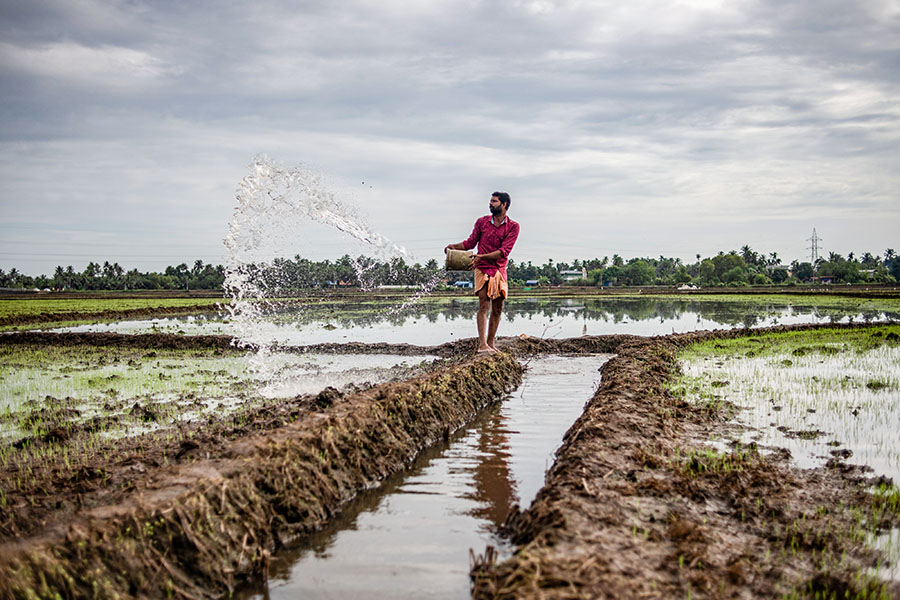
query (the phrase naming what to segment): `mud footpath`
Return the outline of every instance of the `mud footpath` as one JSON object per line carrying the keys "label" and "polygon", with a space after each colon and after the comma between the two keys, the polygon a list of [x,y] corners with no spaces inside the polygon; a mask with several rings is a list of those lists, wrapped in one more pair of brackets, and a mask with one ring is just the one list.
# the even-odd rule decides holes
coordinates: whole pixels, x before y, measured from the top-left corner
{"label": "mud footpath", "polygon": [[[112,494],[98,486],[72,511],[45,510],[40,519],[18,524],[11,513],[0,546],[0,598],[224,597],[247,578],[265,578],[271,553],[322,527],[359,493],[404,468],[423,449],[448,436],[519,385],[527,358],[539,354],[616,353],[603,367],[601,385],[564,440],[542,490],[527,511],[513,510],[504,527],[518,549],[511,559],[499,562],[493,549],[474,549],[471,573],[475,598],[680,598],[877,597],[900,598],[900,588],[865,575],[880,560],[859,535],[862,526],[884,530],[899,526],[898,508],[872,492],[872,474],[835,457],[825,468],[803,471],[791,467],[787,455],[746,446],[713,453],[704,442],[727,426],[724,415],[671,396],[664,384],[677,374],[676,351],[693,342],[712,337],[754,336],[762,330],[733,330],[657,337],[603,336],[564,340],[504,339],[499,355],[471,356],[471,340],[435,347],[371,347],[368,351],[432,353],[446,358],[440,367],[416,377],[341,396],[320,393],[283,425],[230,438],[203,438],[171,463],[133,472],[126,463],[104,465],[107,474],[130,477],[128,493]],[[188,342],[180,336],[128,336],[80,334],[77,340],[58,334],[17,334],[4,338],[3,344],[218,344],[227,352],[226,341],[216,338]],[[15,511],[19,499],[11,496],[6,510]]]}

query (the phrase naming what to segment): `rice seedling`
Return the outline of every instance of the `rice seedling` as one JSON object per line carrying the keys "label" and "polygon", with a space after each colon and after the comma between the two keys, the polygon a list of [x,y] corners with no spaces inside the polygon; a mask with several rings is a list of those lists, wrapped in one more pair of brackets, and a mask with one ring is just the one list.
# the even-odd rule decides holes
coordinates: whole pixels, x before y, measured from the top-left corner
{"label": "rice seedling", "polygon": [[[743,428],[730,443],[755,444],[762,448],[787,448],[799,467],[812,467],[849,461],[884,477],[900,480],[900,389],[900,325],[887,325],[856,330],[796,331],[695,344],[680,355],[681,376],[670,391],[702,406],[714,406],[715,402],[740,408],[732,415]],[[858,512],[855,527],[845,533],[848,539],[885,551],[889,562],[860,575],[857,590],[866,591],[862,597],[880,597],[882,587],[876,583],[881,577],[897,578],[900,559],[900,540],[897,529],[884,530],[883,524],[892,520],[880,516],[890,512],[893,520],[900,512],[900,491],[890,484],[873,489],[871,513]],[[688,457],[694,472],[724,463],[724,455],[710,450],[707,457]],[[784,552],[795,552],[794,545],[807,542],[801,520],[793,530],[779,533],[789,542]],[[822,555],[822,568],[827,572],[834,559]]]}
{"label": "rice seedling", "polygon": [[672,387],[673,392],[705,406],[719,402],[738,406],[737,420],[750,428],[738,441],[768,446],[788,448],[801,466],[813,466],[833,457],[850,458],[869,466],[878,473],[900,480],[900,446],[896,434],[900,427],[900,345],[895,340],[900,326],[889,325],[871,329],[853,330],[822,330],[724,340],[693,346],[682,354],[680,364],[683,375]]}
{"label": "rice seedling", "polygon": [[8,346],[0,354],[0,443],[0,449],[20,439],[42,439],[49,435],[64,436],[67,428],[77,426],[103,437],[141,434],[181,422],[195,420],[211,413],[224,414],[253,402],[262,402],[316,392],[329,385],[339,389],[348,385],[377,383],[428,365],[434,357],[412,357],[389,355],[329,355],[277,353],[268,357],[266,371],[252,369],[242,353],[223,353],[215,349],[187,350],[156,350],[69,346],[44,347]]}

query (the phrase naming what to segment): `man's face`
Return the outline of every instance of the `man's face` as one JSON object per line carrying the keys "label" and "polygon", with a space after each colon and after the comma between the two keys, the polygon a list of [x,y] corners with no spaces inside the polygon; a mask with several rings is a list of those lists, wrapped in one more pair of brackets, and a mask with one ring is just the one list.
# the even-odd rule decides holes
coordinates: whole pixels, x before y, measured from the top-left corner
{"label": "man's face", "polygon": [[489,208],[492,215],[497,215],[501,214],[502,210],[502,206],[503,206],[498,197],[492,196],[490,200],[490,204]]}

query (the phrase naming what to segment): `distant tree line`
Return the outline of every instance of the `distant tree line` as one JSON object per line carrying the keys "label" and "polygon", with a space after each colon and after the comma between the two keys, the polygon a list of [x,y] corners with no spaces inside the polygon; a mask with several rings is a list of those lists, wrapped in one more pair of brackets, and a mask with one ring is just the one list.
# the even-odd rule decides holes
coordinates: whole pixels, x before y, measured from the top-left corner
{"label": "distant tree line", "polygon": [[364,256],[353,257],[345,255],[334,261],[329,260],[315,261],[297,255],[292,259],[276,259],[270,264],[249,267],[251,274],[256,270],[259,279],[265,282],[269,288],[290,289],[295,288],[358,287],[372,287],[383,285],[421,286],[440,276],[440,267],[435,259],[431,259],[424,265],[417,263],[410,265],[401,257],[395,257],[386,262]]}
{"label": "distant tree line", "polygon": [[[509,261],[508,272],[511,284],[602,286],[613,285],[671,285],[726,286],[781,285],[815,282],[884,284],[900,281],[900,259],[893,249],[887,249],[881,256],[866,252],[858,256],[852,252],[845,257],[833,252],[813,263],[794,260],[785,266],[776,253],[760,254],[745,245],[738,251],[720,252],[715,256],[703,258],[698,254],[694,264],[684,264],[679,258],[634,258],[626,260],[617,254],[607,257],[556,263],[551,259],[542,265]],[[272,289],[347,287],[390,285],[421,286],[442,276],[439,264],[433,259],[424,264],[409,264],[399,256],[383,262],[363,255],[355,258],[346,255],[336,260],[314,261],[297,255],[292,259],[280,259],[247,267]],[[222,290],[225,278],[225,267],[196,260],[191,268],[185,263],[168,267],[162,272],[125,271],[118,263],[91,263],[81,272],[58,266],[52,277],[24,275],[14,268],[7,272],[0,269],[0,287],[79,290]],[[471,272],[454,273],[455,280],[472,280]],[[584,276],[573,279],[566,272],[581,272]]]}
{"label": "distant tree line", "polygon": [[508,271],[511,282],[519,283],[536,282],[540,285],[557,285],[565,280],[564,271],[582,271],[585,276],[580,279],[567,281],[571,285],[595,286],[612,285],[660,285],[737,286],[790,284],[815,282],[880,284],[900,282],[900,259],[893,249],[887,249],[882,256],[866,252],[858,257],[852,252],[847,257],[831,252],[827,258],[819,258],[815,264],[795,260],[789,265],[784,265],[776,253],[762,254],[745,245],[739,251],[719,252],[716,256],[703,258],[698,253],[695,264],[685,264],[678,258],[633,258],[626,261],[616,253],[613,257],[554,264],[552,260],[538,267],[529,262],[509,265]]}
{"label": "distant tree line", "polygon": [[140,272],[136,269],[125,271],[117,262],[111,263],[107,261],[102,264],[90,262],[83,271],[75,271],[71,265],[65,268],[57,266],[52,277],[44,275],[32,277],[23,274],[14,268],[7,273],[0,269],[0,287],[13,288],[30,288],[64,290],[157,290],[196,289],[221,289],[225,278],[225,268],[221,265],[204,264],[202,260],[196,260],[191,269],[184,263],[174,266],[169,266],[162,272]]}

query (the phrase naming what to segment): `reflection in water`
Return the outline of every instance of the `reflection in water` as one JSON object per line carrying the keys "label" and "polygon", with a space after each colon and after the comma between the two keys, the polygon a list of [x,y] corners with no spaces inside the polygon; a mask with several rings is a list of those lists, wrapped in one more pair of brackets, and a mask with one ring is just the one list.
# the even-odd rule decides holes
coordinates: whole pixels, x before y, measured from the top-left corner
{"label": "reflection in water", "polygon": [[268,587],[238,593],[237,598],[469,598],[469,550],[494,545],[504,556],[510,549],[496,531],[515,503],[529,504],[544,481],[544,474],[564,434],[593,393],[599,378],[599,368],[609,356],[538,358],[531,363],[522,386],[511,398],[480,415],[469,427],[457,433],[450,441],[426,451],[410,468],[376,489],[363,494],[327,529],[304,541],[302,547],[280,554],[272,562]]}
{"label": "reflection in water", "polygon": [[473,430],[476,434],[475,445],[481,458],[477,463],[472,474],[474,487],[469,497],[478,503],[469,514],[485,523],[490,530],[500,526],[505,519],[513,505],[518,503],[518,495],[508,462],[510,458],[509,439],[510,431],[505,424],[509,417],[500,410],[492,410],[484,422]]}
{"label": "reflection in water", "polygon": [[[787,298],[783,296],[764,300],[702,300],[695,298],[642,298],[624,297],[573,299],[512,297],[505,305],[501,334],[557,338],[624,333],[638,335],[658,335],[707,329],[760,327],[801,323],[869,322],[900,318],[900,311],[883,309],[884,304],[852,299],[820,305],[815,298]],[[260,335],[287,345],[301,345],[331,342],[383,342],[434,345],[475,335],[474,321],[477,305],[474,298],[439,299],[414,305],[400,312],[392,311],[392,305],[350,302],[286,305],[258,326]],[[215,315],[207,317],[113,323],[76,327],[65,331],[117,331],[129,333],[158,332],[197,334],[232,334],[232,324]]]}
{"label": "reflection in water", "polygon": [[[718,325],[752,327],[771,322],[777,324],[778,319],[802,318],[809,321],[836,321],[850,317],[863,321],[900,318],[900,313],[860,307],[858,303],[850,301],[842,305],[823,306],[813,300],[801,298],[789,301],[782,299],[767,302],[732,300],[727,301],[662,298],[592,298],[581,300],[550,298],[542,299],[512,297],[505,305],[505,316],[510,322],[533,319],[537,317],[607,322],[614,323],[648,321],[664,322],[681,320],[687,316],[695,316],[697,322],[708,321]],[[342,326],[368,326],[384,322],[400,327],[410,319],[424,319],[433,323],[440,320],[473,319],[478,306],[474,299],[452,299],[445,303],[419,304],[401,313],[386,315],[370,307],[344,305],[338,313],[324,314],[319,311],[285,311],[282,316],[292,322],[320,321],[324,318]]]}

